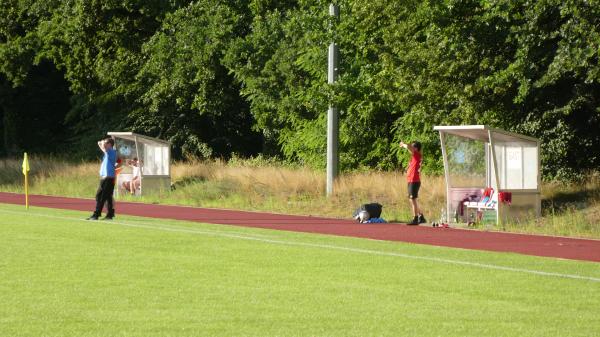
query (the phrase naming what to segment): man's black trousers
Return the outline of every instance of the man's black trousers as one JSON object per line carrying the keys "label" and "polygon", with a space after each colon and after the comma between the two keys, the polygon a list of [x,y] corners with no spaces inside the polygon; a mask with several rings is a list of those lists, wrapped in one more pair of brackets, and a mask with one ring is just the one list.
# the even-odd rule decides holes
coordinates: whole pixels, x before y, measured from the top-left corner
{"label": "man's black trousers", "polygon": [[96,194],[96,208],[94,214],[95,217],[100,217],[103,207],[106,202],[107,205],[107,217],[114,217],[113,198],[113,194],[115,183],[115,177],[107,177],[100,180],[100,184]]}

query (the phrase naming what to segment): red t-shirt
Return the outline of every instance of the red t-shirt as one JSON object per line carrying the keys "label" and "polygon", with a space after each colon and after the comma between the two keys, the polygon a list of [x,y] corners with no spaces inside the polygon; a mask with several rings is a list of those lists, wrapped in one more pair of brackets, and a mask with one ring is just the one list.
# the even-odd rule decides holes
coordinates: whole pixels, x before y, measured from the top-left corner
{"label": "red t-shirt", "polygon": [[422,159],[421,153],[417,151],[414,151],[411,158],[407,171],[407,181],[410,183],[416,182],[420,182],[420,173],[419,175]]}

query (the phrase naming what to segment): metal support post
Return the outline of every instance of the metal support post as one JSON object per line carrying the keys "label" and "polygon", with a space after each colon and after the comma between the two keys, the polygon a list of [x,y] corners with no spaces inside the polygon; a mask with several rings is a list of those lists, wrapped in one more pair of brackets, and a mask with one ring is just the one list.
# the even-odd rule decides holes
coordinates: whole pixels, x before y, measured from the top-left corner
{"label": "metal support post", "polygon": [[[328,111],[327,142],[327,183],[326,192],[328,196],[332,195],[334,182],[338,174],[339,152],[338,154],[339,135],[338,108],[332,103],[330,103]],[[328,56],[328,84],[334,84],[337,79],[338,75],[339,48],[335,42],[333,42],[329,45]],[[339,6],[330,3],[329,10],[329,15],[335,20],[337,20],[339,16]],[[330,101],[334,101],[332,97]]]}

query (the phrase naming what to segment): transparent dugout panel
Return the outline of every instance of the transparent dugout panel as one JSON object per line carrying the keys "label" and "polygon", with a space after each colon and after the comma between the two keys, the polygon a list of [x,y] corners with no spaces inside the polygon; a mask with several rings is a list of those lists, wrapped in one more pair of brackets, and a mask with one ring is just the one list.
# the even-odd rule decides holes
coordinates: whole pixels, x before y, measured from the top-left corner
{"label": "transparent dugout panel", "polygon": [[135,142],[133,141],[121,138],[117,138],[115,142],[115,146],[117,151],[118,157],[124,161],[130,159],[137,157],[137,154]]}
{"label": "transparent dugout panel", "polygon": [[487,156],[485,150],[486,146],[483,142],[463,137],[450,134],[446,134],[444,141],[446,149],[449,177],[451,187],[479,187],[486,186],[486,166]]}
{"label": "transparent dugout panel", "polygon": [[169,155],[169,151],[168,147],[164,146],[159,146],[148,144],[144,144],[144,175],[169,175],[169,164],[170,160]]}
{"label": "transparent dugout panel", "polygon": [[539,172],[538,161],[538,151],[536,145],[526,142],[512,142],[508,143],[498,143],[494,145],[501,189],[538,189],[538,176]]}

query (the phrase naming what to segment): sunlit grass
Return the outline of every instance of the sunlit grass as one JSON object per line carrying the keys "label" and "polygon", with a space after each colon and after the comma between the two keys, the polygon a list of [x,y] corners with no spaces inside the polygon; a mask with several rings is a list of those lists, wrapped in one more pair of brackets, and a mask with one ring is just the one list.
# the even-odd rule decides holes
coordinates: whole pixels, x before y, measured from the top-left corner
{"label": "sunlit grass", "polygon": [[493,252],[488,252],[354,238],[124,216],[112,221],[85,221],[83,212],[33,207],[26,211],[22,206],[0,204],[0,336],[297,336],[593,336],[600,328],[596,307],[600,298],[600,270],[597,263]]}

